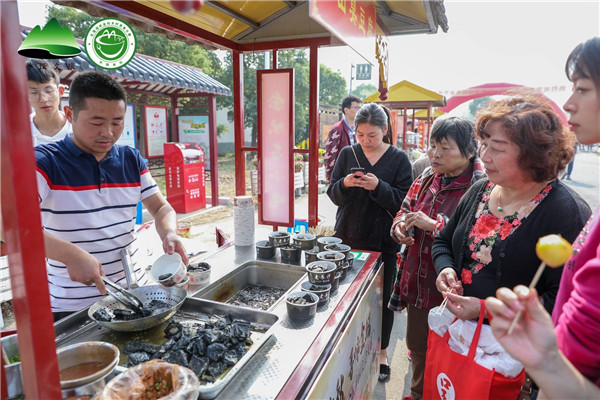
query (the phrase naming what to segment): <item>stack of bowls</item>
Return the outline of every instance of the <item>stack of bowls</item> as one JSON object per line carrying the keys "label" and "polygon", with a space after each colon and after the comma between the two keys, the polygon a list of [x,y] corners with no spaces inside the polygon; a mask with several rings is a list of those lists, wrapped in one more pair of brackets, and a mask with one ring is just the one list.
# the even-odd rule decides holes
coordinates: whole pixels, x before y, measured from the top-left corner
{"label": "stack of bowls", "polygon": [[307,282],[303,282],[301,285],[301,291],[308,292],[316,294],[319,298],[318,305],[321,306],[327,303],[329,299],[330,293],[332,286],[331,284],[318,285]]}
{"label": "stack of bowls", "polygon": [[286,301],[287,313],[290,318],[300,320],[307,320],[313,318],[316,313],[319,298],[316,294],[308,292],[293,292],[287,296]]}
{"label": "stack of bowls", "polygon": [[319,247],[320,251],[325,251],[325,246],[333,244],[341,244],[342,242],[343,241],[339,238],[335,237],[321,237],[317,239],[317,244]]}

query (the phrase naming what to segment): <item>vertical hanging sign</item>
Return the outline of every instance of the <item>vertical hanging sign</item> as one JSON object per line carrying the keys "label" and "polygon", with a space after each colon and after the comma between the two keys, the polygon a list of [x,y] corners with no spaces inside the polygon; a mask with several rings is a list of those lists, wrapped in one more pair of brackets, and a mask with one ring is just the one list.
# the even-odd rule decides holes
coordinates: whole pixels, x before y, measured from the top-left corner
{"label": "vertical hanging sign", "polygon": [[258,197],[258,220],[260,224],[283,226],[293,226],[294,212],[293,164],[294,126],[294,69],[277,69],[275,70],[261,70],[257,72],[257,91],[258,151],[259,192]]}
{"label": "vertical hanging sign", "polygon": [[153,158],[162,157],[164,154],[163,144],[167,142],[167,111],[166,107],[156,106],[144,106],[145,116],[146,150],[146,158]]}

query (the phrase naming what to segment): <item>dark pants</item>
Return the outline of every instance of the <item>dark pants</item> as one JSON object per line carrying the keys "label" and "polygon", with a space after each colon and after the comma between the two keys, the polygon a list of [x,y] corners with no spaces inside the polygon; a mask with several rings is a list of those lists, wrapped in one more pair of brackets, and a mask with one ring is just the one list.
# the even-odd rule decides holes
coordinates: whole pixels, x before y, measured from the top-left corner
{"label": "dark pants", "polygon": [[395,277],[397,256],[396,253],[383,253],[382,257],[384,265],[383,300],[382,315],[382,337],[381,348],[382,350],[387,349],[389,343],[394,320],[394,311],[390,310],[388,306],[391,296]]}
{"label": "dark pants", "polygon": [[428,318],[429,310],[420,309],[411,305],[407,305],[407,321],[406,344],[411,353],[412,378],[411,383],[411,397],[415,400],[421,400],[423,393],[423,386],[425,370],[425,362],[427,349],[428,333]]}

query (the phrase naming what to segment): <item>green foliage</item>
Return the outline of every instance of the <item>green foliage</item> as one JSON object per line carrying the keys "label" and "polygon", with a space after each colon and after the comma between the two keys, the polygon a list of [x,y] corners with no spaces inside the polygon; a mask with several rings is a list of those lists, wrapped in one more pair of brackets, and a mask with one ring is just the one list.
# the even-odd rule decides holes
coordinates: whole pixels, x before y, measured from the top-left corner
{"label": "green foliage", "polygon": [[471,114],[465,117],[469,119],[469,120],[474,121],[479,110],[487,105],[492,98],[489,96],[484,96],[486,97],[477,98],[473,99],[469,104],[469,114]]}
{"label": "green foliage", "polygon": [[330,68],[322,64],[320,66],[320,85],[319,102],[322,103],[332,105],[340,105],[347,92],[347,86],[346,81],[343,77],[340,72],[335,72]]}
{"label": "green foliage", "polygon": [[[222,69],[220,61],[214,52],[205,49],[200,46],[191,46],[181,41],[168,39],[165,35],[151,33],[147,33],[136,28],[133,28],[137,42],[137,53],[143,54],[203,69],[203,72],[211,76],[218,75]],[[46,6],[48,12],[47,19],[56,18],[61,25],[70,28],[76,38],[84,38],[87,31],[91,25],[101,18],[94,17],[73,8],[56,5]]]}
{"label": "green foliage", "polygon": [[228,132],[229,132],[229,128],[227,125],[223,124],[218,124],[217,127],[217,137],[220,138],[223,133]]}
{"label": "green foliage", "polygon": [[352,94],[360,98],[364,101],[365,98],[377,92],[378,92],[378,88],[375,86],[371,84],[360,84],[354,89]]}

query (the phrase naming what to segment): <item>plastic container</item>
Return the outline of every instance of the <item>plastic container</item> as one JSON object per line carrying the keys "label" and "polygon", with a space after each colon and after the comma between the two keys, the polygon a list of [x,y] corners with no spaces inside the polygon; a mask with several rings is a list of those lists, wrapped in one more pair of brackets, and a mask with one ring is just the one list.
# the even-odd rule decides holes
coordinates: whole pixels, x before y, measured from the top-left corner
{"label": "plastic container", "polygon": [[268,242],[270,241],[265,240],[256,242],[256,254],[258,258],[268,259],[274,257],[275,255],[275,247]]}
{"label": "plastic container", "polygon": [[300,257],[301,251],[299,248],[292,246],[289,246],[280,248],[281,262],[287,264],[298,264],[300,261]]}
{"label": "plastic container", "polygon": [[316,313],[319,298],[316,294],[308,292],[293,292],[286,297],[286,304],[288,316],[292,319],[301,320],[307,320],[313,318]]}
{"label": "plastic container", "polygon": [[351,247],[347,245],[340,243],[336,243],[334,244],[330,244],[325,246],[325,250],[328,251],[332,251],[339,252],[343,254],[345,259],[348,257],[349,252],[351,249]]}
{"label": "plastic container", "polygon": [[301,291],[308,292],[316,294],[319,297],[318,306],[322,306],[328,302],[330,293],[332,286],[331,284],[320,285],[316,285],[309,282],[303,282],[301,285]]}
{"label": "plastic container", "polygon": [[208,284],[210,281],[211,267],[209,263],[203,262],[198,262],[200,263],[188,265],[188,272],[187,272],[189,279],[189,284],[197,286],[202,285]]}
{"label": "plastic container", "polygon": [[290,242],[290,235],[289,233],[276,231],[277,232],[271,232],[269,235],[269,243],[274,247],[282,247],[289,246]]}
{"label": "plastic container", "polygon": [[327,261],[332,262],[335,264],[338,271],[341,271],[345,257],[342,253],[333,251],[322,251],[324,252],[319,252],[317,255],[317,259],[320,261]]}
{"label": "plastic container", "polygon": [[316,236],[312,234],[306,233],[300,233],[293,236],[293,241],[295,246],[298,247],[303,250],[310,250],[314,248],[316,244]]}
{"label": "plastic container", "polygon": [[334,279],[336,270],[336,266],[334,263],[327,261],[316,261],[308,264],[305,268],[307,270],[309,282],[313,284],[331,284]]}
{"label": "plastic container", "polygon": [[329,237],[325,236],[317,239],[317,244],[319,247],[320,251],[325,251],[325,246],[332,244],[340,244],[342,243],[342,239],[335,237]]}
{"label": "plastic container", "polygon": [[150,272],[151,275],[154,280],[166,286],[173,286],[182,282],[187,276],[187,269],[178,253],[168,254],[165,253],[156,260],[152,265]]}

